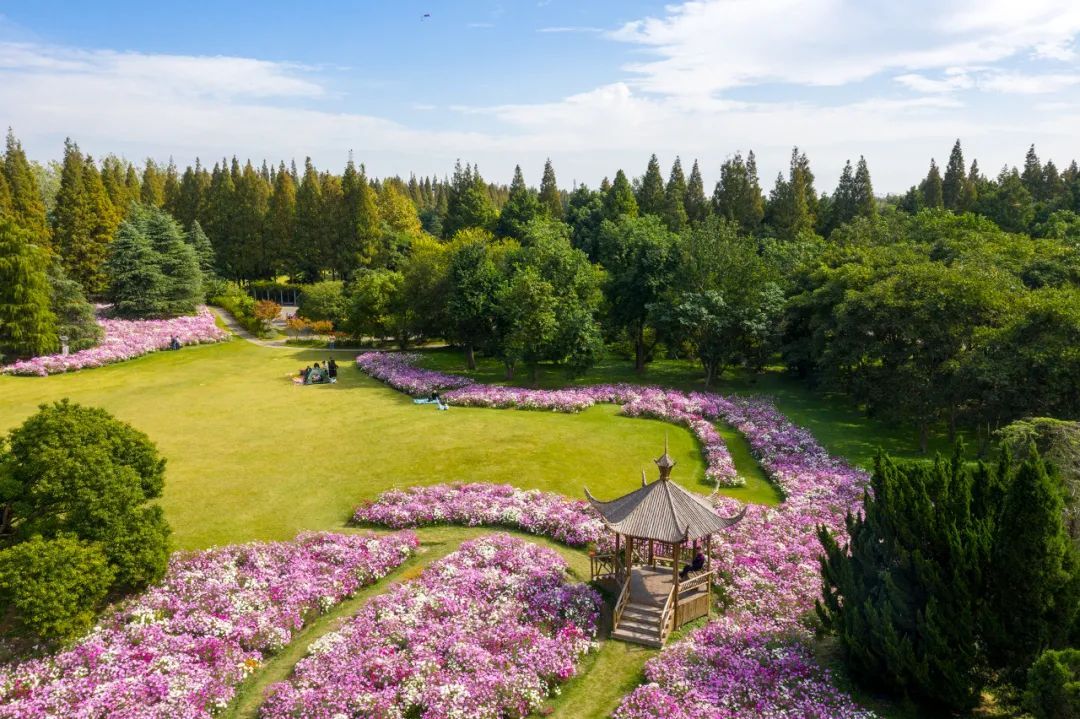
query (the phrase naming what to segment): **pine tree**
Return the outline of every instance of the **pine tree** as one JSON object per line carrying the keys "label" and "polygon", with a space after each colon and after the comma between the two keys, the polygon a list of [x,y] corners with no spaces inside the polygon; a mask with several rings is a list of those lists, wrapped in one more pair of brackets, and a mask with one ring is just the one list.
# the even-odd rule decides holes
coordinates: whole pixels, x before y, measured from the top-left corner
{"label": "pine tree", "polygon": [[562,200],[557,185],[555,173],[549,157],[545,163],[539,194],[539,202],[542,212],[551,219],[562,220],[564,215]]}
{"label": "pine tree", "polygon": [[984,180],[979,170],[977,160],[973,160],[971,164],[967,179],[963,187],[963,191],[959,202],[958,209],[963,212],[969,212],[975,209],[977,203],[979,198],[979,188]]}
{"label": "pine tree", "polygon": [[785,239],[793,239],[803,232],[814,229],[817,223],[817,197],[813,185],[813,177],[807,157],[795,147],[792,152],[788,179],[778,176],[776,184],[771,194],[768,206],[769,222],[779,235]]}
{"label": "pine tree", "polygon": [[90,243],[90,227],[91,223],[89,203],[83,178],[84,158],[77,145],[69,139],[65,140],[60,186],[57,195],[53,229],[54,244],[67,274],[81,283],[92,277],[96,269],[87,262],[84,254]]}
{"label": "pine tree", "polygon": [[1025,156],[1024,168],[1021,174],[1021,179],[1024,186],[1030,194],[1032,198],[1038,201],[1044,199],[1043,176],[1043,170],[1039,159],[1035,151],[1034,145],[1031,145]]}
{"label": "pine tree", "polygon": [[1077,556],[1063,525],[1060,483],[1049,473],[1032,445],[1031,453],[1008,485],[997,522],[994,540],[989,594],[992,610],[990,653],[992,663],[1016,679],[1021,679],[1031,664],[1044,649],[1064,647],[1080,605],[1080,569],[1076,565]]}
{"label": "pine tree", "polygon": [[164,176],[163,189],[163,205],[164,209],[175,217],[177,216],[180,204],[180,190],[178,170],[172,157],[170,157]]}
{"label": "pine tree", "polygon": [[855,199],[855,186],[854,169],[849,159],[843,169],[836,189],[831,198],[829,218],[826,224],[825,235],[829,234],[838,227],[850,221],[856,216]]}
{"label": "pine tree", "polygon": [[704,192],[703,180],[697,159],[695,159],[687,183],[687,188],[684,206],[688,221],[692,224],[701,223],[709,214],[711,209]]}
{"label": "pine tree", "polygon": [[654,153],[650,158],[639,188],[636,197],[639,214],[643,215],[652,214],[660,217],[664,216],[666,202],[664,184],[658,160]]}
{"label": "pine tree", "polygon": [[[351,267],[345,256],[344,246],[346,242],[347,220],[343,187],[340,178],[329,173],[325,173],[320,176],[321,192],[320,223],[322,230],[321,240],[323,251],[323,262],[325,267],[330,270],[332,279],[341,279],[349,274]],[[408,199],[407,186],[399,181],[398,186]]]}
{"label": "pine tree", "polygon": [[635,217],[639,215],[639,208],[632,188],[624,172],[620,169],[616,173],[614,181],[605,191],[602,183],[601,190],[604,194],[604,214],[607,219],[615,221],[624,216]]}
{"label": "pine tree", "polygon": [[946,209],[953,211],[961,211],[961,204],[963,200],[966,178],[966,169],[960,141],[958,138],[952,149],[942,183],[942,190],[943,204]]}
{"label": "pine tree", "polygon": [[166,212],[151,210],[146,230],[158,258],[158,264],[163,279],[161,312],[166,316],[176,316],[194,313],[199,303],[203,300],[201,271],[198,257],[194,249],[186,240],[179,224]]}
{"label": "pine tree", "polygon": [[922,199],[922,206],[931,209],[939,209],[943,207],[943,183],[937,164],[932,158],[928,174],[919,187]]}
{"label": "pine tree", "polygon": [[680,158],[676,157],[671,170],[665,192],[665,209],[663,217],[669,229],[674,232],[681,232],[687,225],[689,220],[686,209],[687,189],[687,183],[683,171]]}
{"label": "pine tree", "polygon": [[[35,233],[16,224],[15,216],[0,216],[0,355],[7,359],[41,355],[52,351],[57,347],[56,318],[50,307],[50,291],[47,276],[49,261],[47,251],[34,243]],[[9,153],[11,145],[9,132]]]}
{"label": "pine tree", "polygon": [[201,223],[215,249],[215,256],[218,261],[218,270],[224,274],[228,271],[228,260],[233,255],[235,224],[233,220],[235,207],[235,185],[223,159],[221,164],[215,164],[206,193],[205,206]]}
{"label": "pine tree", "polygon": [[215,276],[215,258],[213,246],[201,226],[198,220],[193,221],[185,239],[195,252],[205,285],[207,280]]}
{"label": "pine tree", "polygon": [[537,198],[525,183],[520,166],[516,165],[507,202],[502,209],[496,227],[496,236],[511,238],[521,241],[525,238],[527,227],[540,215],[541,207]]}
{"label": "pine tree", "polygon": [[264,225],[271,189],[249,160],[244,166],[235,187],[233,211],[231,215],[233,225],[231,254],[223,258],[227,267],[231,268],[233,276],[245,279],[262,279],[272,277],[275,263],[273,255],[264,243],[265,239]]}
{"label": "pine tree", "polygon": [[134,164],[128,163],[124,181],[127,198],[126,207],[129,208],[132,203],[141,203],[141,181]]}
{"label": "pine tree", "polygon": [[10,190],[4,173],[0,170],[0,215],[10,214],[12,211],[12,199]]}
{"label": "pine tree", "polygon": [[143,317],[158,317],[164,315],[165,299],[165,280],[160,267],[160,256],[153,246],[145,230],[149,210],[142,206],[134,206],[125,221],[121,223],[113,243],[107,268],[110,280],[109,294],[115,312],[122,317],[138,318]]}
{"label": "pine tree", "polygon": [[712,202],[714,212],[730,221],[737,222],[742,230],[749,233],[757,229],[764,217],[764,207],[753,152],[749,152],[746,162],[738,152],[721,166],[721,177],[714,190]]}
{"label": "pine tree", "polygon": [[197,157],[194,168],[188,166],[181,177],[174,217],[185,227],[190,228],[195,221],[205,222],[205,207],[210,184],[210,178]]}
{"label": "pine tree", "polygon": [[110,154],[105,156],[102,162],[101,173],[102,181],[114,210],[120,215],[125,215],[132,200],[128,195],[125,180],[127,169],[127,164],[117,156]]}
{"label": "pine tree", "polygon": [[21,145],[16,139],[10,127],[6,139],[3,171],[10,196],[11,215],[16,225],[30,233],[34,243],[46,249],[50,247],[51,234],[44,203],[39,186]]}

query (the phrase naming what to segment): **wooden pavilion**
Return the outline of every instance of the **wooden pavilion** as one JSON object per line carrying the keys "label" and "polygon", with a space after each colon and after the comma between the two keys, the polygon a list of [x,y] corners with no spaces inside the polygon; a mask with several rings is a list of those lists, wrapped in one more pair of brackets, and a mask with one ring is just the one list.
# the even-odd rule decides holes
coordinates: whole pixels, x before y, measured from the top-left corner
{"label": "wooden pavilion", "polygon": [[[619,591],[613,614],[613,638],[654,647],[661,647],[675,628],[711,612],[713,570],[711,566],[712,536],[740,521],[747,509],[732,517],[720,517],[707,499],[683,488],[669,479],[676,462],[669,456],[666,440],[664,454],[655,460],[661,476],[650,484],[643,471],[641,488],[620,498],[606,502],[595,499],[585,488],[586,497],[601,516],[605,526],[614,533],[614,552],[591,556],[591,578],[613,580]],[[680,577],[684,564],[689,567],[695,549],[704,549],[705,566]]]}

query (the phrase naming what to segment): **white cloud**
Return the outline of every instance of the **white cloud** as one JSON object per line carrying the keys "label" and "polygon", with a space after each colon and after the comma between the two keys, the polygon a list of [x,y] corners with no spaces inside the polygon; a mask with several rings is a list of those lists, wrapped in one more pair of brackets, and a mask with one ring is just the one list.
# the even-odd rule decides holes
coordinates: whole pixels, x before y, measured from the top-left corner
{"label": "white cloud", "polygon": [[1018,94],[1051,94],[1080,84],[1080,74],[1076,73],[1064,74],[1027,74],[1011,73],[996,73],[980,81],[979,86],[984,89],[1003,93]]}
{"label": "white cloud", "polygon": [[1072,41],[1080,30],[1080,4],[1070,0],[965,0],[944,11],[939,1],[913,0],[902,3],[869,3],[856,0],[699,0],[668,7],[666,16],[629,22],[610,35],[617,40],[638,45],[657,59],[633,63],[626,68],[637,75],[636,83],[647,91],[665,94],[710,94],[733,88],[764,83],[785,83],[814,86],[834,86],[865,80],[887,70],[923,70],[986,64],[1021,55],[1060,58],[1071,57]]}
{"label": "white cloud", "polygon": [[578,33],[597,34],[605,32],[603,28],[584,26],[554,26],[539,28],[536,32],[543,33]]}

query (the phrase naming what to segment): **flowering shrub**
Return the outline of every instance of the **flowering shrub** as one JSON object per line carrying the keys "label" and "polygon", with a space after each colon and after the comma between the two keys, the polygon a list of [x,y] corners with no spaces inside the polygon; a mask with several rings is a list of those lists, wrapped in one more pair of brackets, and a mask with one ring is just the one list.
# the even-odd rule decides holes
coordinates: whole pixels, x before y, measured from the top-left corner
{"label": "flowering shrub", "polygon": [[[785,502],[773,508],[751,504],[743,520],[726,531],[720,542],[714,542],[714,565],[723,575],[728,617],[693,633],[646,665],[647,684],[628,696],[615,714],[616,719],[676,718],[715,719],[742,716],[787,717],[870,717],[830,685],[828,674],[816,668],[805,645],[809,635],[802,622],[820,591],[818,525],[826,525],[836,536],[844,537],[846,512],[857,511],[867,480],[866,474],[830,456],[805,429],[795,426],[766,399],[727,397],[711,393],[684,393],[660,388],[607,385],[544,392],[469,385],[444,395],[449,403],[488,406],[521,406],[515,403],[527,397],[531,405],[572,412],[599,401],[621,404],[626,415],[654,417],[685,424],[701,439],[717,420],[732,425],[746,437],[756,458],[784,494]],[[443,512],[463,523],[488,522],[484,507],[441,502],[423,512]],[[394,501],[399,526],[407,525],[406,516],[417,511],[408,501]],[[725,516],[736,513],[738,502],[718,496],[718,511]],[[455,493],[428,486],[429,498],[454,497]],[[586,510],[580,521],[582,529],[596,518]],[[379,512],[367,507],[363,512],[374,521]],[[702,439],[707,456],[713,445]],[[719,456],[731,462],[725,448]],[[540,507],[553,501],[544,496]]]}
{"label": "flowering shrub", "polygon": [[474,383],[471,379],[428,370],[419,369],[414,366],[419,357],[416,353],[395,353],[369,352],[359,355],[356,359],[357,367],[366,373],[398,390],[415,396],[428,394],[436,390],[460,387]]}
{"label": "flowering shrub", "polygon": [[208,717],[229,703],[238,684],[270,653],[282,648],[313,613],[325,611],[400,564],[419,546],[413,533],[405,532],[385,536],[306,533],[289,542],[242,544],[174,556],[164,580],[103,618],[92,633],[67,650],[53,656],[0,666],[0,717],[7,719],[35,719],[49,717],[132,717],[160,719]]}
{"label": "flowering shrub", "polygon": [[584,585],[565,583],[565,563],[557,553],[511,536],[498,534],[463,543],[458,551],[430,565],[417,580],[398,585],[372,600],[338,632],[325,635],[312,646],[310,654],[296,665],[292,680],[272,686],[260,715],[266,719],[377,717],[481,718],[524,717],[537,708],[554,686],[574,675],[576,662],[590,649],[596,631],[600,602],[599,594]]}
{"label": "flowering shrub", "polygon": [[42,376],[101,366],[138,357],[159,350],[168,349],[172,338],[176,337],[182,345],[218,342],[228,338],[229,334],[216,326],[213,314],[203,306],[196,315],[179,317],[165,320],[133,320],[101,319],[97,320],[104,330],[104,338],[98,346],[65,356],[59,354],[37,357],[0,367],[0,373]]}
{"label": "flowering shrub", "polygon": [[355,510],[354,521],[369,522],[396,528],[412,527],[442,523],[476,526],[503,526],[549,537],[572,546],[582,546],[598,540],[604,532],[602,523],[587,502],[571,500],[561,495],[533,490],[521,490],[508,485],[473,483],[413,487],[403,490],[390,490],[380,495],[377,501],[364,504]]}

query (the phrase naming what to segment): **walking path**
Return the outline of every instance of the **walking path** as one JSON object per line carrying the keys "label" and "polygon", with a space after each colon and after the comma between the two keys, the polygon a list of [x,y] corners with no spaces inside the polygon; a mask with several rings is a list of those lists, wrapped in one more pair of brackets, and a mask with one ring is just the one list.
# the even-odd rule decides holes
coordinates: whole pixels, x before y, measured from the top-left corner
{"label": "walking path", "polygon": [[233,334],[240,338],[257,345],[265,347],[300,350],[307,349],[318,349],[319,351],[356,353],[356,349],[336,349],[303,347],[299,345],[288,345],[285,339],[268,340],[259,338],[242,327],[232,314],[220,307],[210,306],[209,308]]}

